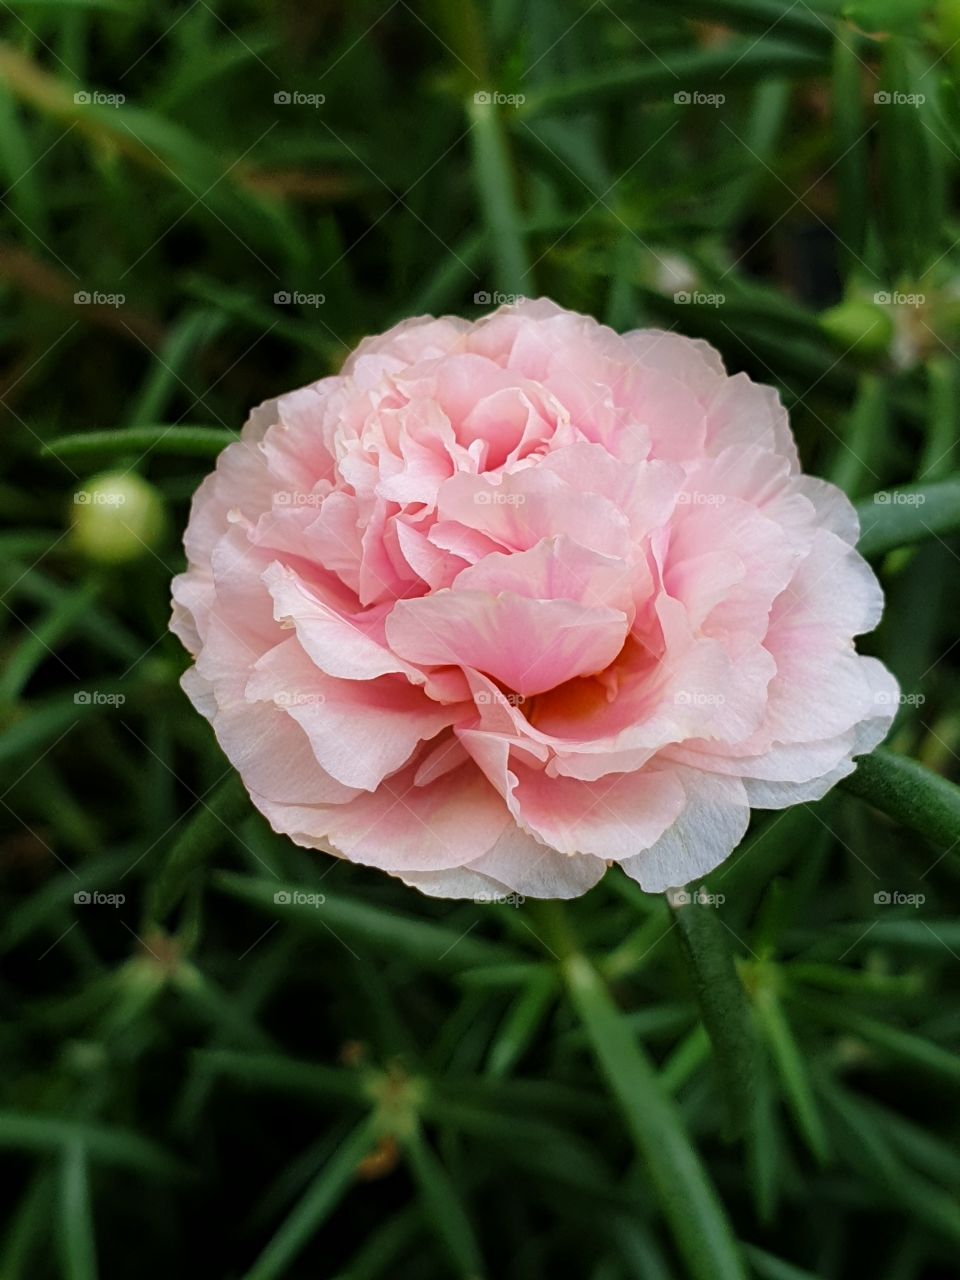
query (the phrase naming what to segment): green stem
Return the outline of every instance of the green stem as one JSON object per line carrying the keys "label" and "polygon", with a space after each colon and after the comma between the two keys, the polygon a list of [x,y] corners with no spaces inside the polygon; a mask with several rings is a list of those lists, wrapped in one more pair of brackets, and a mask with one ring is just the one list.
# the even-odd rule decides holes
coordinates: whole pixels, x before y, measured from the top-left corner
{"label": "green stem", "polygon": [[728,933],[717,914],[717,909],[694,901],[673,908],[683,953],[694,982],[705,1028],[709,1036],[723,1084],[731,1133],[739,1135],[747,1131],[754,1113],[757,1060],[757,1043],[746,994],[736,970]]}
{"label": "green stem", "polygon": [[937,844],[952,848],[960,838],[960,788],[917,762],[883,748],[878,748],[871,754],[860,759],[856,771],[842,782],[843,787],[887,814],[896,821],[919,830]]}

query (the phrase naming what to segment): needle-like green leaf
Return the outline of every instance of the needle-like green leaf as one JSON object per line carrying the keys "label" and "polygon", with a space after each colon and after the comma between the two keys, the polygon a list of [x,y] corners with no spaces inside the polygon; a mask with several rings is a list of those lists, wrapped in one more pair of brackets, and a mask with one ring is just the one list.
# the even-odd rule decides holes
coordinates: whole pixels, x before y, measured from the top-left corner
{"label": "needle-like green leaf", "polygon": [[649,1060],[637,1044],[596,969],[583,955],[575,952],[563,959],[562,970],[571,998],[585,1026],[594,1054],[623,1114],[690,1276],[698,1280],[745,1280],[746,1272],[742,1256],[721,1201],[684,1127],[676,1105],[667,1098]]}
{"label": "needle-like green leaf", "polygon": [[299,1255],[348,1191],[356,1175],[358,1165],[374,1144],[378,1126],[375,1117],[368,1117],[354,1130],[320,1171],[291,1213],[274,1235],[243,1280],[273,1280],[289,1273],[290,1264]]}
{"label": "needle-like green leaf", "polygon": [[98,1274],[95,1237],[90,1198],[88,1164],[85,1150],[81,1142],[71,1142],[64,1151],[61,1163],[61,1186],[60,1199],[62,1232],[61,1239],[61,1254],[63,1261],[63,1273],[67,1280],[96,1280]]}
{"label": "needle-like green leaf", "polygon": [[882,491],[856,504],[862,532],[857,547],[867,557],[877,556],[899,547],[947,536],[960,531],[960,476],[926,484],[909,485]]}
{"label": "needle-like green leaf", "polygon": [[58,437],[45,443],[42,449],[43,455],[71,461],[153,453],[187,457],[214,458],[230,443],[238,438],[235,433],[220,427],[177,425],[140,426],[114,430],[97,430]]}

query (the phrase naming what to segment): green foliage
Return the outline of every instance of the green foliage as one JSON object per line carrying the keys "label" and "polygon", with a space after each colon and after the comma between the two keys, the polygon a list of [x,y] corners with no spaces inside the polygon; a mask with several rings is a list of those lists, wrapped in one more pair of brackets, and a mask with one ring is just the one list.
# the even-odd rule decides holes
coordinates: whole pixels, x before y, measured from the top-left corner
{"label": "green foliage", "polygon": [[[0,1159],[8,1188],[0,1229],[2,1280],[142,1276],[410,1278],[644,1277],[918,1280],[948,1274],[960,1243],[957,860],[960,832],[956,575],[960,532],[958,218],[960,29],[952,2],[732,0],[429,0],[424,5],[10,0],[0,54],[0,415],[0,648]],[[542,293],[624,329],[655,324],[712,340],[731,368],[777,386],[788,406],[806,469],[836,481],[859,504],[863,548],[881,575],[889,603],[880,629],[864,643],[896,672],[905,695],[890,740],[824,801],[756,817],[743,845],[688,904],[648,897],[618,872],[567,907],[431,901],[382,875],[301,850],[270,833],[177,685],[186,658],[165,627],[190,494],[253,404],[334,371],[360,337],[424,309],[477,316],[504,295]],[[150,499],[149,533],[123,562],[90,563],[70,530],[87,483],[103,469],[135,476]]]}

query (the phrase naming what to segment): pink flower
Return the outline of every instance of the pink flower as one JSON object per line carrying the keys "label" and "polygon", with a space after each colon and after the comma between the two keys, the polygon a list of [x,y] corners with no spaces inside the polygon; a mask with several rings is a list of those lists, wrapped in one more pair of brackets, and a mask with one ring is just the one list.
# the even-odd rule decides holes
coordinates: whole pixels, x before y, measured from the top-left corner
{"label": "pink flower", "polygon": [[572,897],[592,887],[614,861],[650,892],[684,884],[716,867],[743,838],[751,807],[776,808],[819,798],[885,735],[898,701],[898,687],[879,661],[856,655],[852,638],[875,627],[883,607],[879,584],[855,548],[859,528],[852,506],[836,487],[801,474],[785,412],[774,390],[728,374],[708,344],[655,330],[621,335],[543,299],[502,309],[478,322],[418,317],[360,344],[340,373],[259,407],[196,493],[185,541],[190,568],[175,580],[173,628],[196,660],[183,683],[270,825],[300,844],[385,870],[431,895]]}

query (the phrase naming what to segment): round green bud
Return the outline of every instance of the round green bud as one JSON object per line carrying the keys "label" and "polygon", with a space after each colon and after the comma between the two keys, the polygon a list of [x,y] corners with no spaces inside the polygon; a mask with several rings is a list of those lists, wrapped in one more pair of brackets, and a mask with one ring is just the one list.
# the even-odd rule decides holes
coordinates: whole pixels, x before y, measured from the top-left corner
{"label": "round green bud", "polygon": [[162,534],[165,521],[163,498],[155,488],[134,472],[106,472],[90,478],[74,493],[72,521],[74,545],[89,559],[104,564],[120,564],[133,561],[148,553],[156,546]]}

